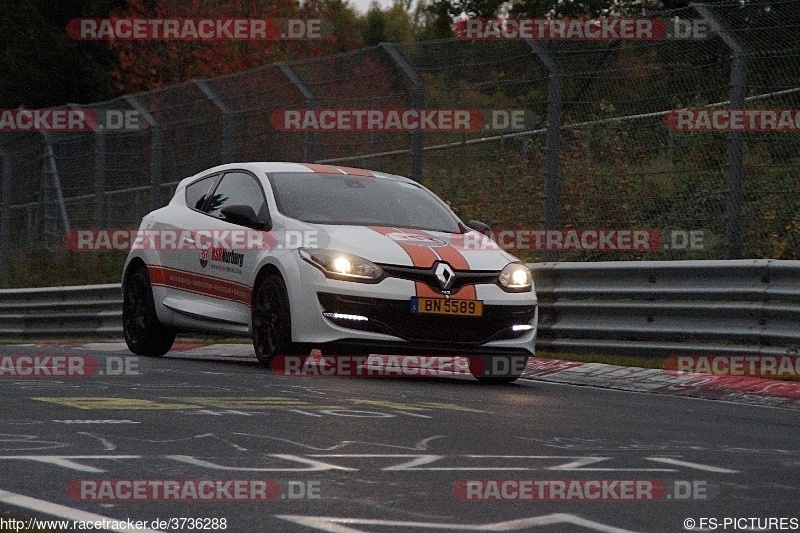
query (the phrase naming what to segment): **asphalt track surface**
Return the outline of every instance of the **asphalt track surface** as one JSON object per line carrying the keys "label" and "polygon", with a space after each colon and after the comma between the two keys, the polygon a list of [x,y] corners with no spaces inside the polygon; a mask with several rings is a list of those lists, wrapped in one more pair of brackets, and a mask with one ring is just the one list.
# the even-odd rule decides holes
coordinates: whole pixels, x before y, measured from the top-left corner
{"label": "asphalt track surface", "polygon": [[[388,378],[284,377],[260,367],[254,358],[172,355],[156,359],[82,349],[0,345],[0,356],[30,354],[91,356],[102,373],[89,377],[3,377],[0,425],[0,509],[17,517],[142,520],[188,517],[226,519],[226,532],[284,531],[687,531],[685,520],[717,519],[703,524],[706,531],[741,531],[746,522],[724,523],[724,518],[784,518],[787,529],[769,527],[768,531],[796,530],[800,497],[800,412],[794,410],[522,380],[508,386],[482,386],[470,377]],[[128,480],[172,480],[265,480],[271,499],[213,501],[193,499],[190,491],[183,501],[135,500],[95,500],[92,492],[69,491],[83,480]],[[517,480],[528,480],[533,492],[523,500],[500,500],[488,480],[505,480],[505,496],[513,498]],[[628,500],[614,480],[644,480],[638,499]],[[565,500],[558,487],[584,490],[583,499]],[[189,531],[186,521],[183,527],[149,528],[164,531]],[[607,490],[598,500],[594,489],[600,481]],[[466,481],[472,481],[469,501],[465,499]],[[112,375],[128,362],[128,373]]]}

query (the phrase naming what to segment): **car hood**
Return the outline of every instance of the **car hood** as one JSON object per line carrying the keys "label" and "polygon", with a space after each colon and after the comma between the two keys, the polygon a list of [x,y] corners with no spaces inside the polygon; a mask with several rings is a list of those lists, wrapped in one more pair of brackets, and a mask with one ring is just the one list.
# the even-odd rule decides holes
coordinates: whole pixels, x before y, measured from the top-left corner
{"label": "car hood", "polygon": [[440,260],[448,262],[455,270],[500,270],[511,262],[518,261],[515,257],[499,248],[492,240],[475,231],[461,234],[394,227],[334,225],[313,225],[318,237],[316,243],[308,242],[313,247],[324,248],[358,255],[376,263],[427,268]]}

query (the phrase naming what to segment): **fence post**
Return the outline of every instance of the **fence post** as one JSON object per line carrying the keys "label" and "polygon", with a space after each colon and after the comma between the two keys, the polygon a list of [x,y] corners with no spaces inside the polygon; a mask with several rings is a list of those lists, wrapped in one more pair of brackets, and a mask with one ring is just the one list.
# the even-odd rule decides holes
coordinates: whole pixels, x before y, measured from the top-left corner
{"label": "fence post", "polygon": [[[725,239],[728,259],[738,259],[741,255],[741,206],[743,194],[743,148],[744,136],[742,130],[730,130],[728,134],[727,164],[728,170],[726,181],[726,216]],[[709,26],[723,41],[731,52],[731,67],[729,81],[729,109],[734,110],[744,110],[746,93],[747,77],[746,52],[741,41],[727,29],[723,23],[715,17],[713,9],[707,5],[691,3],[691,6],[708,22]]]}
{"label": "fence post", "polygon": [[152,115],[133,95],[128,95],[123,97],[145,120],[148,124],[150,129],[151,143],[150,182],[150,210],[161,208],[162,159],[163,141],[162,129],[158,124]]}
{"label": "fence post", "polygon": [[[557,62],[542,44],[536,41],[529,40],[527,43],[548,71],[548,88],[545,160],[543,224],[546,230],[558,229],[559,219],[558,213],[560,172],[559,147],[561,128],[561,120],[563,77],[561,69]],[[554,257],[554,252],[546,251],[542,256],[544,261],[552,261]]]}
{"label": "fence post", "polygon": [[206,81],[194,81],[198,87],[215,106],[220,110],[223,120],[222,143],[221,153],[220,157],[223,164],[233,162],[234,158],[233,142],[234,132],[234,119],[233,112],[219,97],[212,89]]}
{"label": "fence post", "polygon": [[106,161],[106,134],[100,129],[95,129],[94,162],[94,191],[95,201],[93,218],[94,225],[98,228],[106,227],[107,222],[107,215],[105,192],[105,187],[106,177],[105,173]]}
{"label": "fence post", "polygon": [[[317,106],[317,98],[315,94],[291,67],[285,62],[274,63],[281,72],[299,91],[305,99],[305,104],[307,109],[315,109]],[[305,130],[304,139],[304,162],[313,164],[316,160],[316,136],[314,130]]]}
{"label": "fence post", "polygon": [[10,176],[7,151],[0,149],[0,268],[5,272],[6,262],[6,256],[10,247],[10,214],[9,210],[11,190]]}
{"label": "fence post", "polygon": [[[405,75],[411,82],[413,87],[412,100],[413,98],[412,106],[419,111],[425,108],[425,88],[423,79],[416,70],[397,47],[392,43],[380,43],[380,45],[388,55],[392,61]],[[420,127],[411,133],[411,152],[412,156],[411,165],[411,178],[419,183],[422,179],[423,169],[424,130]]]}
{"label": "fence post", "polygon": [[64,231],[69,232],[71,228],[65,203],[57,165],[49,133],[45,131],[41,131],[45,142],[46,165],[48,165],[51,176],[51,184],[53,186]]}

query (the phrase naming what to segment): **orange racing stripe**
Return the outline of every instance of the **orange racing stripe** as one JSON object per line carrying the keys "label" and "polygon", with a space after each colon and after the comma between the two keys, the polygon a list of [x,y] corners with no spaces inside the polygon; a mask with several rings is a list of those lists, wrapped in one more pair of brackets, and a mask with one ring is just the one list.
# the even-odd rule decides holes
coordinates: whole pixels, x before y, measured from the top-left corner
{"label": "orange racing stripe", "polygon": [[316,173],[339,174],[343,174],[344,172],[339,170],[338,168],[330,165],[320,164],[304,163],[302,164]]}
{"label": "orange racing stripe", "polygon": [[[412,261],[412,264],[417,267],[427,268],[431,267],[438,258],[428,247],[413,245],[395,241],[408,255]],[[422,281],[415,281],[415,288],[416,296],[427,297],[440,297],[442,296]],[[369,228],[383,235],[387,235],[391,233],[397,233],[402,231],[391,227],[369,226]]]}
{"label": "orange racing stripe", "polygon": [[[454,270],[469,270],[470,268],[466,259],[458,249],[446,243],[444,246],[437,246],[432,249],[442,260],[447,262]],[[452,294],[452,296],[464,299],[477,299],[476,289],[474,285],[467,285],[462,287]],[[431,233],[420,230],[408,229],[404,232],[430,237],[434,237]]]}

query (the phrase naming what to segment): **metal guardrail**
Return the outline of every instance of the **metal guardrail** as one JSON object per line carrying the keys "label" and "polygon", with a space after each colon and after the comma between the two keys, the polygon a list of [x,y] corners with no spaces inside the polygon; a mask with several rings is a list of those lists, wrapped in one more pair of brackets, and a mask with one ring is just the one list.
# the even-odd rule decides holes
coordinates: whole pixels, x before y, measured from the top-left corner
{"label": "metal guardrail", "polygon": [[639,355],[669,355],[681,353],[786,353],[800,346],[800,261],[758,260],[690,261],[540,263],[531,265],[540,302],[538,347],[571,352],[575,351]]}
{"label": "metal guardrail", "polygon": [[[563,351],[647,355],[669,355],[679,353],[786,353],[800,346],[800,261],[756,260],[704,261],[548,263],[531,264],[540,304],[538,347]],[[122,338],[120,284],[0,290],[0,337],[36,339],[88,336]]]}
{"label": "metal guardrail", "polygon": [[19,339],[71,338],[86,336],[122,338],[122,296],[120,284],[14,289],[0,290],[0,339],[6,340]]}

